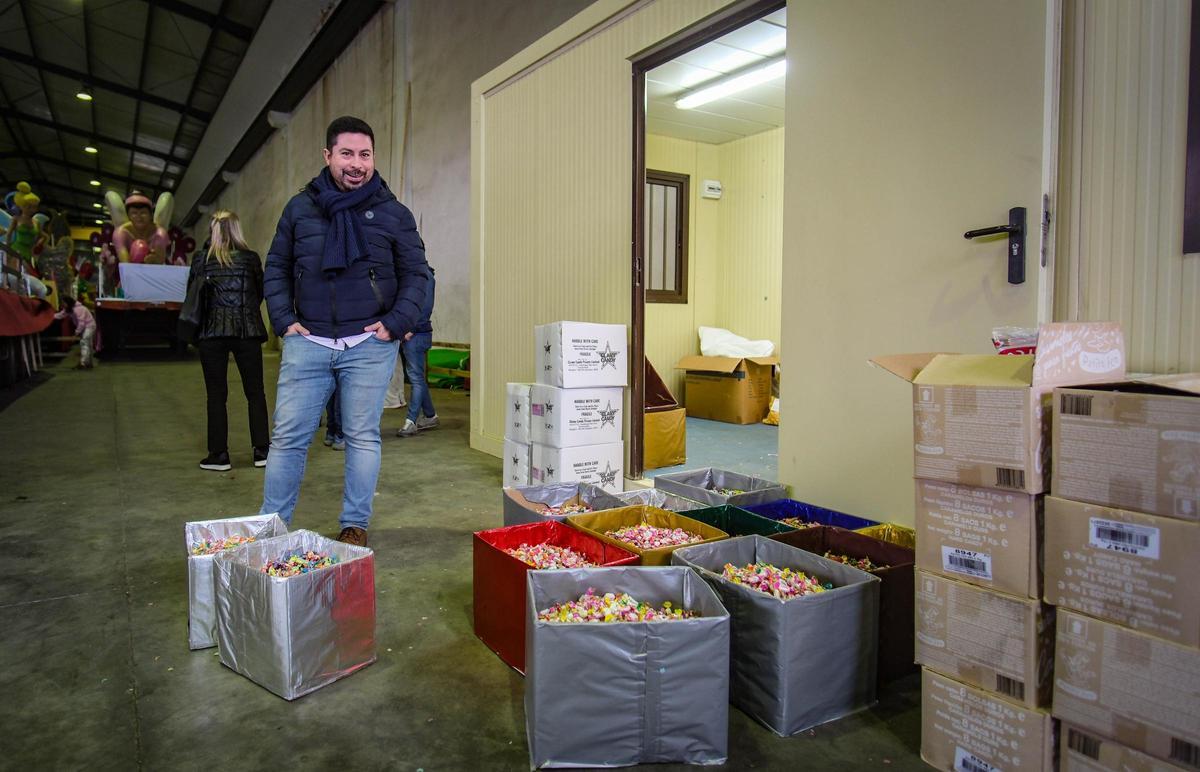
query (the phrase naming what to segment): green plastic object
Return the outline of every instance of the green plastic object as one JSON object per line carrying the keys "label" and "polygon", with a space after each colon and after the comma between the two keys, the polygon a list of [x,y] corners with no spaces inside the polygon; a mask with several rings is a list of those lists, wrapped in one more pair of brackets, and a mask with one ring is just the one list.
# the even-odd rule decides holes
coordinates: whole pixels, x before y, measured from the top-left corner
{"label": "green plastic object", "polygon": [[724,505],[686,511],[686,516],[707,524],[734,536],[760,535],[766,537],[776,534],[792,532],[796,530],[778,521],[763,517],[734,506]]}

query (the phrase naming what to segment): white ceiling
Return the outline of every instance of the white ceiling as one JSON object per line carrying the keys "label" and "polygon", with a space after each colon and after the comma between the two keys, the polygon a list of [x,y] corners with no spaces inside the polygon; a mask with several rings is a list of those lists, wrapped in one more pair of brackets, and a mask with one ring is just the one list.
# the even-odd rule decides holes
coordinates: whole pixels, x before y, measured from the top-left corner
{"label": "white ceiling", "polygon": [[781,9],[654,69],[646,74],[647,132],[701,142],[719,144],[784,126],[785,79],[781,78],[689,110],[676,109],[674,100],[708,82],[783,54],[782,36],[786,28],[786,9]]}

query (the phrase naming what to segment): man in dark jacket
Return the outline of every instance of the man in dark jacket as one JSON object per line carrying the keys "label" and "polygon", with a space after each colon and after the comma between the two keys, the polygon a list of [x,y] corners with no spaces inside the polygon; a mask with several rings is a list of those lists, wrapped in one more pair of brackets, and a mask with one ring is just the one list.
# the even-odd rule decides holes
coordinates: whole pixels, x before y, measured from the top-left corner
{"label": "man in dark jacket", "polygon": [[397,358],[398,341],[413,333],[420,318],[429,269],[412,213],[397,200],[374,170],[373,131],[363,120],[343,116],[329,124],[324,155],[326,168],[286,204],[266,260],[264,288],[271,325],[282,338],[283,349],[261,513],[278,513],[289,526],[304,472],[307,450],[329,396],[337,385],[346,445],[344,493],[339,541],[365,546],[380,463],[380,421],[385,393]]}

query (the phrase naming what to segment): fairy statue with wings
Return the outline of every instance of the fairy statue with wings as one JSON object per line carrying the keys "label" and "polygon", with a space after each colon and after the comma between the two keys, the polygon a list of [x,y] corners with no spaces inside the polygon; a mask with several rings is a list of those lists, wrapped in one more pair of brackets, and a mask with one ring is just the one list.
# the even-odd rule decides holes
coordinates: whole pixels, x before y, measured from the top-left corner
{"label": "fairy statue with wings", "polygon": [[136,190],[123,200],[118,193],[110,190],[105,195],[113,226],[112,246],[118,260],[124,262],[162,264],[168,259],[172,240],[168,229],[174,205],[173,195],[169,192],[162,193],[153,205],[149,197]]}

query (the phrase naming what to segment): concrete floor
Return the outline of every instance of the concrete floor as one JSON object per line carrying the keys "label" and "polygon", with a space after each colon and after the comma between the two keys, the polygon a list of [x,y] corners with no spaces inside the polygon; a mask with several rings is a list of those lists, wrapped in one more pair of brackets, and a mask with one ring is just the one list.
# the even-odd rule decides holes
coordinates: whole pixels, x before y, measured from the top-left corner
{"label": "concrete floor", "polygon": [[[403,417],[392,410],[385,415],[384,459],[371,537],[377,569],[378,663],[290,704],[220,665],[214,649],[192,652],[187,649],[186,578],[182,525],[185,521],[254,513],[260,503],[262,470],[251,467],[244,401],[231,366],[231,473],[203,472],[196,465],[205,452],[204,392],[198,361],[103,362],[93,371],[71,371],[74,358],[54,367],[54,377],[0,412],[0,501],[0,678],[3,769],[182,769],[522,769],[528,766],[522,699],[524,682],[471,634],[470,532],[500,525],[500,461],[467,448],[468,398],[464,393],[435,392],[443,428],[407,440],[393,436]],[[793,738],[781,739],[731,708],[729,769],[919,769],[919,679],[912,677],[884,692],[875,708]],[[315,443],[294,525],[334,535],[340,499],[342,456]],[[267,356],[268,395],[272,405],[278,361]]]}
{"label": "concrete floor", "polygon": [[650,477],[704,467],[713,467],[773,481],[778,480],[778,427],[760,423],[745,425],[688,417],[686,421],[686,462],[681,465],[648,470],[645,476]]}

